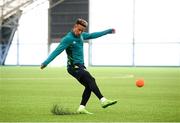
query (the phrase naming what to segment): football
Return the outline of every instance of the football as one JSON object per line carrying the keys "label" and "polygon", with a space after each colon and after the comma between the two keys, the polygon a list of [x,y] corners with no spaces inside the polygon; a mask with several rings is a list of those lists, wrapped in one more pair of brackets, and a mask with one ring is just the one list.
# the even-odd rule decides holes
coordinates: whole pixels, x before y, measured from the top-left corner
{"label": "football", "polygon": [[144,85],[144,80],[143,79],[140,79],[136,80],[136,86],[139,87],[143,87]]}

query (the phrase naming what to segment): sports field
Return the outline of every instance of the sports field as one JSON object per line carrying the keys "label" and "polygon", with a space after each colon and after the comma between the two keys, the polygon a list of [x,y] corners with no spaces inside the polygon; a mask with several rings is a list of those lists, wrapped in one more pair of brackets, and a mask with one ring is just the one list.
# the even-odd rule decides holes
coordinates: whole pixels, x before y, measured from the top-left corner
{"label": "sports field", "polygon": [[[173,122],[177,121],[180,122],[180,68],[176,67],[172,68],[168,67],[165,68],[161,67],[157,68],[145,67],[106,67],[90,67],[88,69],[96,79],[98,85],[105,97],[118,100],[117,104],[106,109],[101,108],[99,100],[98,100],[93,93],[87,106],[87,110],[94,113],[93,115],[78,114],[66,115],[53,115],[51,112],[53,105],[57,104],[61,107],[71,112],[75,112],[79,105],[83,88],[78,82],[67,73],[65,67],[59,68],[52,68],[48,67],[42,71],[37,67],[0,67],[0,122],[10,121],[19,122],[40,122],[38,121],[47,122],[137,122],[141,121],[146,122],[161,122],[159,121],[168,122]],[[145,86],[141,88],[135,87],[135,80],[142,78],[145,80]]]}

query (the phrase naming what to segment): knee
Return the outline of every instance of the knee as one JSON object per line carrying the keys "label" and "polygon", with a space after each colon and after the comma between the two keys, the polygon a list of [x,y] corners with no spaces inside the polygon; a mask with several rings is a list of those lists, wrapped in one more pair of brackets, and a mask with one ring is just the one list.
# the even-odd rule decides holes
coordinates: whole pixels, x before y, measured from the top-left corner
{"label": "knee", "polygon": [[94,77],[91,77],[91,80],[95,82],[96,81]]}

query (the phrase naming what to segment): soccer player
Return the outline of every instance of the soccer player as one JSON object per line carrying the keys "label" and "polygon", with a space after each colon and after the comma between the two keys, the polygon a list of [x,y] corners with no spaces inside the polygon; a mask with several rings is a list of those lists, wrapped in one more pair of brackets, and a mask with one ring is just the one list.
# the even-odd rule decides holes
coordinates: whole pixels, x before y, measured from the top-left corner
{"label": "soccer player", "polygon": [[109,29],[104,31],[91,33],[84,32],[88,24],[86,20],[79,18],[74,25],[71,31],[64,36],[57,47],[41,65],[41,69],[45,68],[54,58],[65,50],[66,50],[67,58],[67,69],[68,73],[74,77],[85,87],[84,91],[82,95],[82,99],[79,107],[77,111],[78,113],[87,114],[92,114],[92,113],[86,110],[85,107],[90,97],[92,91],[96,96],[97,96],[101,103],[102,108],[105,108],[114,104],[118,102],[115,100],[109,100],[104,97],[100,91],[97,85],[94,77],[87,71],[85,66],[84,65],[83,41],[90,39],[94,39],[108,34],[116,33],[114,29]]}

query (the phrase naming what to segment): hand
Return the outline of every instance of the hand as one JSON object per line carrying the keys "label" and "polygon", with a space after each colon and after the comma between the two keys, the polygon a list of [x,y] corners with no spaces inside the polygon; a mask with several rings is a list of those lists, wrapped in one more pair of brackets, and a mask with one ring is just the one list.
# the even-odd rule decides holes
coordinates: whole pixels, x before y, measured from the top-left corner
{"label": "hand", "polygon": [[40,68],[43,69],[47,66],[43,64],[42,63]]}
{"label": "hand", "polygon": [[115,29],[112,29],[112,34],[113,34],[117,31]]}

